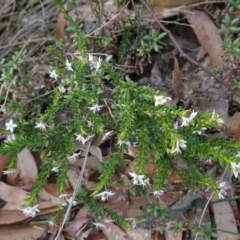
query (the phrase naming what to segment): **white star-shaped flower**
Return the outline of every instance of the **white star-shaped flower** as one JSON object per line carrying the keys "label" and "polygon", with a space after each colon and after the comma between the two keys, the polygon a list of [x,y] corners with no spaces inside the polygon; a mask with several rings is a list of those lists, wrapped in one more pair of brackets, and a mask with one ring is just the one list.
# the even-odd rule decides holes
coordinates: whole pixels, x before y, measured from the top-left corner
{"label": "white star-shaped flower", "polygon": [[104,224],[98,223],[93,222],[92,224],[96,226],[96,228],[102,228],[106,227]]}
{"label": "white star-shaped flower", "polygon": [[240,163],[236,164],[237,163],[231,163],[231,167],[234,175],[236,179],[237,177],[238,179],[238,175],[240,171]]}
{"label": "white star-shaped flower", "polygon": [[159,197],[164,194],[164,191],[162,190],[156,190],[152,192],[155,197]]}
{"label": "white star-shaped flower", "polygon": [[80,152],[72,154],[73,155],[66,157],[70,160],[75,160],[79,158],[79,157],[82,153],[82,151],[80,151]]}
{"label": "white star-shaped flower", "polygon": [[190,124],[191,123],[192,123],[194,119],[198,113],[199,112],[195,112],[193,111],[188,118],[183,116],[182,118],[182,122],[181,127],[185,126],[189,126]]}
{"label": "white star-shaped flower", "polygon": [[94,63],[94,68],[95,66],[96,71],[101,67],[102,59],[99,57],[97,62]]}
{"label": "white star-shaped flower", "polygon": [[3,174],[6,175],[11,175],[16,172],[16,169],[10,169],[12,170],[7,170],[3,171]]}
{"label": "white star-shaped flower", "polygon": [[238,151],[235,157],[236,157],[240,158],[240,151]]}
{"label": "white star-shaped flower", "polygon": [[52,221],[47,221],[48,225],[51,226],[55,226],[55,223]]}
{"label": "white star-shaped flower", "polygon": [[94,113],[96,113],[100,111],[103,106],[104,105],[100,105],[96,104],[95,105],[91,107],[87,107]]}
{"label": "white star-shaped flower", "polygon": [[133,184],[136,185],[142,185],[143,187],[148,186],[150,186],[149,178],[147,178],[143,175],[139,175],[133,172],[129,172],[129,174],[132,178],[133,176]]}
{"label": "white star-shaped flower", "polygon": [[88,54],[88,59],[90,63],[93,63],[94,59],[92,54]]}
{"label": "white star-shaped flower", "polygon": [[68,194],[62,194],[57,198],[64,199],[65,200],[67,198]]}
{"label": "white star-shaped flower", "polygon": [[120,140],[117,142],[117,145],[122,146],[124,144],[128,146],[129,148],[131,145],[130,141]]}
{"label": "white star-shaped flower", "polygon": [[86,138],[85,138],[80,134],[75,134],[76,136],[76,140],[80,141],[81,142],[83,143],[81,144],[85,144],[86,142]]}
{"label": "white star-shaped flower", "polygon": [[72,65],[68,60],[67,58],[66,62],[66,66],[67,70],[72,71],[73,71],[72,66]]}
{"label": "white star-shaped flower", "polygon": [[106,191],[102,192],[96,195],[96,197],[101,197],[102,202],[103,201],[108,200],[108,196],[109,197],[115,194],[116,193],[114,193],[111,191]]}
{"label": "white star-shaped flower", "polygon": [[54,172],[59,172],[59,166],[55,167],[54,167],[50,170]]}
{"label": "white star-shaped flower", "polygon": [[201,135],[203,130],[204,131],[208,128],[203,127],[199,130],[193,131],[193,134],[197,133],[197,134]]}
{"label": "white star-shaped flower", "polygon": [[102,137],[102,141],[106,141],[105,140],[109,139],[109,138],[114,131],[113,129],[112,131],[110,131],[104,134],[103,139]]}
{"label": "white star-shaped flower", "polygon": [[173,100],[169,97],[161,96],[155,96],[157,95],[154,96],[155,102],[155,106],[162,105],[163,105],[167,102]]}
{"label": "white star-shaped flower", "polygon": [[23,215],[34,217],[36,214],[36,212],[40,212],[38,208],[38,205],[37,205],[33,207],[19,208],[19,210],[20,210],[25,214]]}
{"label": "white star-shaped flower", "polygon": [[182,148],[186,148],[187,147],[186,143],[187,143],[185,140],[181,139],[182,140],[178,140],[176,143],[176,145],[175,149],[172,149],[171,152],[172,154],[177,153],[177,154],[181,153],[180,146]]}
{"label": "white star-shaped flower", "polygon": [[227,193],[226,191],[232,187],[228,186],[226,182],[223,182],[219,184],[220,190],[218,194],[218,195],[220,199],[224,199],[226,197]]}
{"label": "white star-shaped flower", "polygon": [[34,127],[42,130],[47,130],[45,129],[49,126],[45,123],[43,122],[36,122],[35,124],[37,125]]}
{"label": "white star-shaped flower", "polygon": [[17,125],[13,123],[13,121],[11,118],[8,123],[7,121],[6,125],[5,123],[6,129],[7,130],[8,130],[13,133],[15,127],[17,127]]}
{"label": "white star-shaped flower", "polygon": [[93,135],[87,136],[86,138],[84,137],[80,134],[74,134],[77,136],[76,139],[77,140],[81,142],[83,143],[81,144],[84,144],[89,141],[95,136]]}
{"label": "white star-shaped flower", "polygon": [[69,200],[68,198],[67,201],[70,205],[71,202],[73,206],[77,205],[78,203],[74,200],[73,200],[72,196]]}
{"label": "white star-shaped flower", "polygon": [[54,78],[56,81],[58,77],[58,75],[57,75],[55,70],[51,70],[53,71],[49,71],[50,75],[50,78]]}
{"label": "white star-shaped flower", "polygon": [[65,93],[66,92],[66,88],[63,86],[59,86],[58,88],[61,93]]}

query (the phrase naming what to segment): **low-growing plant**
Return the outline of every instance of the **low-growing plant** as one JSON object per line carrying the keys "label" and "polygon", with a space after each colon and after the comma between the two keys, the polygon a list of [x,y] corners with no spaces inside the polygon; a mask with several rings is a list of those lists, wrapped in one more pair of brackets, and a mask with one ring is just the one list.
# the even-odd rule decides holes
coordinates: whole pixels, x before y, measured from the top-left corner
{"label": "low-growing plant", "polygon": [[[136,172],[130,172],[129,176],[132,180],[132,185],[137,188],[144,189],[143,196],[158,197],[163,193],[165,184],[170,172],[177,172],[187,186],[201,188],[206,187],[217,193],[220,197],[224,197],[226,188],[205,173],[200,162],[210,159],[218,162],[220,166],[231,169],[236,177],[239,172],[239,157],[236,152],[240,149],[240,143],[230,139],[222,137],[209,138],[207,132],[212,129],[216,130],[222,128],[223,120],[214,112],[197,112],[182,109],[173,104],[171,98],[148,86],[140,86],[129,78],[125,78],[117,73],[111,63],[111,57],[103,58],[96,54],[88,52],[87,45],[87,38],[64,9],[62,0],[55,0],[59,7],[65,14],[76,34],[77,53],[73,54],[63,54],[49,47],[49,51],[54,59],[49,74],[53,84],[53,88],[42,95],[32,99],[25,105],[9,100],[4,103],[6,128],[1,130],[7,137],[7,141],[3,142],[0,149],[0,155],[7,155],[11,157],[6,174],[14,172],[17,154],[25,148],[41,152],[41,156],[45,161],[40,170],[35,184],[30,191],[23,210],[25,214],[34,215],[37,210],[36,204],[40,192],[48,181],[51,169],[56,171],[58,188],[59,192],[64,196],[66,189],[66,184],[69,159],[77,157],[75,142],[79,142],[85,150],[89,147],[93,138],[99,136],[109,137],[112,131],[117,133],[115,140],[114,151],[106,162],[102,162],[99,170],[101,175],[93,192],[83,187],[79,190],[76,200],[83,202],[96,217],[102,217],[109,216],[123,226],[130,228],[131,223],[104,206],[96,199],[100,198],[104,201],[111,197],[115,192],[111,187],[116,170],[122,166],[123,152],[136,141],[139,152]],[[23,63],[22,55],[17,53],[8,64],[7,69],[3,70],[1,80],[5,87],[5,94],[8,90],[11,93],[16,84],[16,76],[23,81],[23,76],[18,74]],[[149,45],[149,50],[159,51],[158,41],[164,37],[165,33],[157,34],[154,29],[150,34],[145,37]],[[148,210],[155,216],[159,214],[166,216],[167,212],[152,202]],[[70,116],[68,121],[58,123],[55,118],[59,112],[66,110]],[[151,162],[155,167],[154,177],[150,180],[147,174],[147,167]],[[180,159],[186,163],[188,169],[177,169],[175,162]],[[112,91],[110,95],[106,92],[105,83],[106,78],[111,83]],[[48,100],[47,105],[41,107],[41,100]],[[62,211],[52,218],[56,222]],[[176,224],[174,231],[182,228]],[[61,42],[57,48],[65,47]]]}

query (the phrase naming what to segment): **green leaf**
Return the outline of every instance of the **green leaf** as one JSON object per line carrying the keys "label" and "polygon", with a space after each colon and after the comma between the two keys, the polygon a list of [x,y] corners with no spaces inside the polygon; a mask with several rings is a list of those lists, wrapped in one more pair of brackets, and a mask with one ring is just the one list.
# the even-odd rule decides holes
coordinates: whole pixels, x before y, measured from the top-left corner
{"label": "green leaf", "polygon": [[167,34],[168,33],[164,32],[158,35],[158,40],[159,40],[165,37]]}
{"label": "green leaf", "polygon": [[230,24],[231,25],[232,25],[236,24],[239,20],[239,18],[236,18],[232,20]]}
{"label": "green leaf", "polygon": [[153,40],[152,36],[148,35],[145,35],[143,38],[143,39],[151,41],[149,40]]}

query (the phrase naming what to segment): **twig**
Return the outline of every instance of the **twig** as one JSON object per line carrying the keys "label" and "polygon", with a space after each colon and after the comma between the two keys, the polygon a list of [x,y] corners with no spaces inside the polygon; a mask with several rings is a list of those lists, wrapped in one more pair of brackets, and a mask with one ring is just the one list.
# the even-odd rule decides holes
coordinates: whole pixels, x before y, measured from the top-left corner
{"label": "twig", "polygon": [[[188,61],[192,63],[198,67],[200,68],[207,73],[212,77],[217,80],[217,81],[223,85],[228,89],[232,91],[232,89],[218,77],[214,74],[211,71],[200,64],[185,53],[184,52],[173,36],[171,32],[161,23],[155,15],[153,11],[151,9],[145,2],[144,0],[140,0],[140,1],[148,10],[151,14],[153,18],[154,18],[156,22],[163,31],[167,33],[168,36],[173,43],[176,48],[179,52],[181,57],[185,58]],[[237,96],[240,97],[240,94],[236,93]]]}
{"label": "twig", "polygon": [[77,193],[81,188],[81,183],[83,176],[84,171],[85,169],[88,156],[89,149],[90,147],[90,143],[88,143],[88,147],[87,148],[86,153],[82,167],[81,171],[76,184],[74,191],[72,195],[71,200],[69,203],[69,205],[66,213],[65,214],[62,224],[55,239],[53,240],[58,240],[59,237],[61,233],[65,223],[66,223],[67,218],[70,212],[71,208],[73,204],[73,202],[77,194]]}

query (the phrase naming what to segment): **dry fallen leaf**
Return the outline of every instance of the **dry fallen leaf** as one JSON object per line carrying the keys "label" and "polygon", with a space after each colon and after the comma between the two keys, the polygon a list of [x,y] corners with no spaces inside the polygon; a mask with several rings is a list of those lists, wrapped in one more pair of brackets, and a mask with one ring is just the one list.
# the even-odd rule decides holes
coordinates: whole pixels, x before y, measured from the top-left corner
{"label": "dry fallen leaf", "polygon": [[222,68],[222,62],[221,57],[223,54],[223,42],[218,30],[218,29],[214,24],[210,18],[204,13],[200,11],[196,10],[191,10],[193,11],[187,11],[184,13],[187,19],[194,31],[200,43],[208,54],[210,55],[211,68]]}
{"label": "dry fallen leaf", "polygon": [[27,197],[27,192],[17,187],[10,186],[1,181],[0,182],[0,195],[1,199],[9,203],[21,205],[24,204],[25,200]]}
{"label": "dry fallen leaf", "polygon": [[38,171],[35,160],[30,150],[26,148],[22,150],[17,156],[16,170],[18,170],[20,174],[20,178],[22,182],[23,185],[27,185],[35,182],[37,177]]}
{"label": "dry fallen leaf", "polygon": [[31,225],[27,225],[19,224],[20,225],[14,224],[16,225],[5,226],[1,226],[0,232],[1,240],[14,240],[19,239],[17,240],[24,239],[22,240],[33,239],[39,239],[41,236],[44,230],[45,229],[35,228],[35,227]]}

